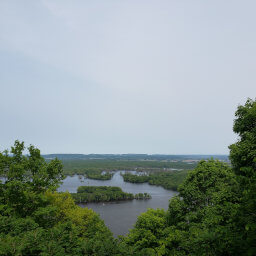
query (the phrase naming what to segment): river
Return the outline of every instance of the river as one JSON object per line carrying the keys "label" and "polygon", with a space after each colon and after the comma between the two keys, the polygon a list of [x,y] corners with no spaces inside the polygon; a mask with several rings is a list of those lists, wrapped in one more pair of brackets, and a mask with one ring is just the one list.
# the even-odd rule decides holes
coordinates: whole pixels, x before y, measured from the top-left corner
{"label": "river", "polygon": [[79,179],[79,175],[72,176],[68,176],[58,190],[63,192],[68,191],[74,194],[77,190],[77,187],[82,186],[116,186],[121,187],[124,192],[132,193],[134,194],[148,192],[152,197],[152,199],[144,200],[132,200],[122,201],[103,203],[96,203],[80,204],[81,207],[87,207],[92,209],[99,214],[111,231],[113,232],[114,236],[123,235],[127,234],[136,222],[138,215],[145,211],[149,208],[161,208],[168,209],[169,199],[178,193],[176,192],[167,190],[159,186],[150,185],[146,183],[136,184],[132,183],[124,182],[122,176],[120,175],[120,171],[116,171],[111,180],[100,180],[84,179],[86,178]]}

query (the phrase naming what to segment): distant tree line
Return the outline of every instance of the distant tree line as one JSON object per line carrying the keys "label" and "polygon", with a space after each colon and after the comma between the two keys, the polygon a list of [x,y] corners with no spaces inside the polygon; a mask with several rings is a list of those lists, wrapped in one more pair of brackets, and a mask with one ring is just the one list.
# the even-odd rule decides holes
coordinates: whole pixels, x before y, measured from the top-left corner
{"label": "distant tree line", "polygon": [[185,162],[180,161],[176,162],[158,161],[142,161],[112,160],[108,160],[104,159],[104,160],[99,159],[93,160],[67,159],[62,160],[64,172],[65,175],[76,175],[74,174],[83,175],[88,175],[92,177],[95,172],[98,176],[104,171],[111,174],[112,171],[122,170],[153,171],[161,171],[172,168],[177,169],[182,169],[187,170],[192,169],[196,167],[197,163],[194,162],[189,164]]}

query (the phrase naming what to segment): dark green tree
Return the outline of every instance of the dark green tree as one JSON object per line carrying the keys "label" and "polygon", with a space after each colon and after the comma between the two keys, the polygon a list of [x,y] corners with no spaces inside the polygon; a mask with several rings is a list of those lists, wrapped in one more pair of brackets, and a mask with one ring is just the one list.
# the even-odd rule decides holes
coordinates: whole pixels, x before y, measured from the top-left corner
{"label": "dark green tree", "polygon": [[244,106],[239,106],[235,114],[235,117],[233,129],[239,136],[238,141],[230,146],[230,159],[240,185],[242,199],[239,212],[236,219],[239,229],[236,243],[243,249],[243,255],[256,255],[256,100],[248,99]]}
{"label": "dark green tree", "polygon": [[233,236],[235,227],[235,223],[231,222],[232,216],[236,216],[239,200],[239,187],[235,175],[232,170],[227,164],[214,160],[201,161],[195,169],[189,172],[188,176],[179,188],[179,195],[171,199],[168,212],[151,210],[141,215],[138,219],[134,228],[124,241],[137,253],[144,253],[145,248],[150,255],[234,255],[235,251],[233,247]]}
{"label": "dark green tree", "polygon": [[[248,99],[244,106],[239,106],[235,114],[236,119],[234,121],[233,131],[239,135],[239,141],[229,146],[230,150],[230,158],[233,168],[237,175],[241,177],[250,178],[254,177],[256,170],[256,102],[250,99]],[[244,179],[245,183],[247,183],[248,179]]]}

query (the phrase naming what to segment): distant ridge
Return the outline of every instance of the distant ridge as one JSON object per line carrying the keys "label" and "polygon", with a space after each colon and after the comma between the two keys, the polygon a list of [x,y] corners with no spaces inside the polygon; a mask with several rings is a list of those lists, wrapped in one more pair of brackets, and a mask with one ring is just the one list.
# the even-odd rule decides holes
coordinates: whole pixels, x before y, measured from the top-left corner
{"label": "distant ridge", "polygon": [[212,158],[217,159],[224,161],[229,161],[228,155],[174,155],[154,154],[150,155],[146,154],[46,154],[42,156],[46,159],[50,159],[57,158],[61,160],[73,160],[71,159],[89,160],[98,159],[98,160],[102,159],[107,160],[128,160],[139,161],[143,160],[160,161],[180,160],[195,160],[208,159]]}

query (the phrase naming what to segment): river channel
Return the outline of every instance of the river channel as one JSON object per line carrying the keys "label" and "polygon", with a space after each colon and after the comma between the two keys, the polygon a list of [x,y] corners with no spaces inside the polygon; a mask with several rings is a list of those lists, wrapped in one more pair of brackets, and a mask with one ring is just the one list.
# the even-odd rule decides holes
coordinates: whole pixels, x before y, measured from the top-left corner
{"label": "river channel", "polygon": [[144,200],[134,200],[122,201],[103,203],[95,203],[81,204],[80,207],[87,207],[92,209],[99,214],[104,221],[107,226],[108,226],[115,236],[127,234],[136,222],[138,215],[145,211],[149,208],[161,208],[168,209],[169,199],[175,195],[176,195],[176,192],[165,189],[159,186],[150,185],[146,183],[136,184],[132,183],[124,182],[122,176],[120,175],[120,171],[116,171],[111,180],[95,180],[83,178],[80,180],[78,175],[72,176],[68,176],[58,190],[63,192],[68,191],[72,193],[76,193],[78,186],[116,186],[121,187],[124,192],[132,193],[134,194],[148,192],[152,197],[152,199]]}

